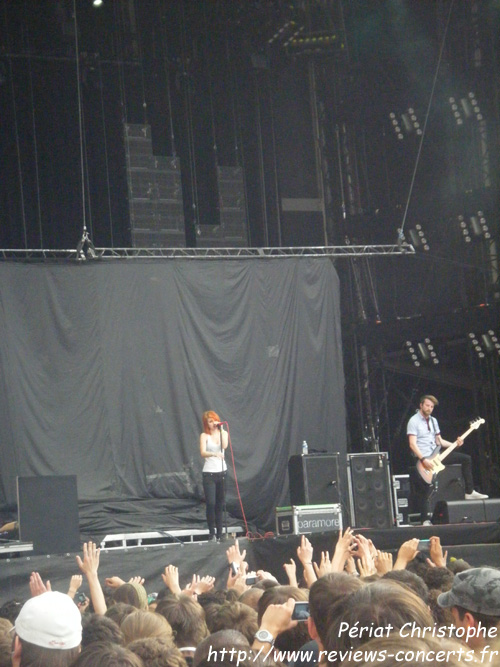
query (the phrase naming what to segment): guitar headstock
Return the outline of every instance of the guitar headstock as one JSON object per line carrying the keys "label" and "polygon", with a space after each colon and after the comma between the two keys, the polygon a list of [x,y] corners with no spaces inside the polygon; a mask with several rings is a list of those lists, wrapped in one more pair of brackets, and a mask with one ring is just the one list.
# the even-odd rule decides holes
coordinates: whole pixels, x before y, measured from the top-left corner
{"label": "guitar headstock", "polygon": [[472,429],[476,429],[480,426],[485,423],[485,419],[483,418],[478,417],[478,418],[470,422],[470,426]]}

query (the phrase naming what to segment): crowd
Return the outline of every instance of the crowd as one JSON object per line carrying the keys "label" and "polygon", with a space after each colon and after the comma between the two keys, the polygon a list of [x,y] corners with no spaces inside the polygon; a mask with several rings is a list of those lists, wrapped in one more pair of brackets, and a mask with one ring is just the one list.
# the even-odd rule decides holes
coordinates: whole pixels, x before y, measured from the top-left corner
{"label": "crowd", "polygon": [[[339,534],[332,556],[325,551],[315,555],[310,541],[303,535],[295,558],[283,564],[289,585],[280,585],[274,575],[266,571],[248,572],[246,554],[237,541],[227,549],[228,573],[225,582],[193,574],[189,582],[180,582],[178,568],[169,564],[161,575],[165,586],[157,595],[148,595],[146,582],[138,575],[126,581],[117,576],[99,580],[100,549],[91,541],[83,545],[83,554],[76,557],[79,573],[71,577],[66,592],[57,592],[34,571],[29,582],[31,597],[23,603],[12,599],[3,603],[0,609],[0,667],[130,666],[179,667],[286,665],[297,667],[320,665],[429,665],[500,664],[497,634],[500,621],[500,571],[490,567],[473,568],[462,560],[449,561],[438,537],[431,537],[427,554],[420,552],[418,538],[403,542],[396,555],[378,550],[372,541],[348,528]],[[84,581],[88,596],[81,592]]]}

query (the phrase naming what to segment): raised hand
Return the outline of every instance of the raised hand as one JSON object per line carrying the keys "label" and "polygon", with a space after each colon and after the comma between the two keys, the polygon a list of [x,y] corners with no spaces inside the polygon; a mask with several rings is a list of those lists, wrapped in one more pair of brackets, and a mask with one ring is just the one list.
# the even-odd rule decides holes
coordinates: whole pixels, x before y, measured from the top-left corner
{"label": "raised hand", "polygon": [[83,561],[78,554],[76,558],[80,570],[88,577],[90,573],[96,575],[98,571],[100,556],[100,550],[94,542],[90,541],[83,544]]}
{"label": "raised hand", "polygon": [[118,588],[126,582],[118,576],[113,576],[111,577],[105,578],[105,582],[106,586],[107,586],[114,589]]}
{"label": "raised hand", "polygon": [[297,549],[297,555],[300,561],[304,567],[307,565],[312,565],[313,552],[313,548],[311,543],[305,535],[302,535],[300,545]]}
{"label": "raised hand", "polygon": [[412,538],[412,539],[405,541],[401,546],[398,552],[396,561],[393,568],[395,570],[401,569],[405,569],[408,563],[415,558],[418,552],[418,546],[419,542],[418,538]]}
{"label": "raised hand", "polygon": [[243,553],[240,552],[238,539],[236,539],[235,544],[229,547],[226,551],[227,558],[229,564],[234,563],[232,562],[239,564],[245,560],[246,554],[246,550],[243,551]]}
{"label": "raised hand", "polygon": [[171,591],[173,593],[177,595],[181,593],[179,582],[179,577],[178,568],[173,565],[169,565],[165,567],[164,573],[161,575],[164,583]]}
{"label": "raised hand", "polygon": [[315,572],[318,578],[319,578],[333,571],[332,567],[332,563],[330,559],[329,552],[327,551],[321,551],[321,558],[319,566],[314,562],[313,564]]}
{"label": "raised hand", "polygon": [[339,531],[339,535],[331,563],[333,572],[342,572],[349,558],[353,556],[356,546],[352,529],[348,526],[342,534],[342,530]]}
{"label": "raised hand", "polygon": [[78,554],[76,557],[77,564],[82,572],[86,577],[89,585],[91,599],[93,604],[94,612],[99,615],[105,614],[107,608],[102,588],[98,576],[98,571],[100,559],[100,550],[94,542],[90,541],[83,544],[83,560]]}
{"label": "raised hand", "polygon": [[289,581],[289,585],[292,586],[298,587],[296,572],[296,562],[291,558],[289,562],[283,564],[283,568],[284,568],[287,575]]}
{"label": "raised hand", "polygon": [[375,565],[377,573],[382,576],[388,572],[392,571],[393,567],[393,557],[391,553],[387,552],[383,552],[379,550],[377,553],[377,557],[375,560]]}
{"label": "raised hand", "polygon": [[44,585],[44,583],[39,573],[37,572],[31,572],[29,584],[31,595],[33,597],[40,595],[46,592],[51,591],[51,585],[48,579]]}
{"label": "raised hand", "polygon": [[78,574],[79,575],[73,575],[71,578],[69,588],[67,593],[73,600],[75,595],[81,586],[82,584],[83,579],[82,575]]}
{"label": "raised hand", "polygon": [[447,563],[448,551],[443,552],[439,536],[431,536],[429,542],[429,558],[427,559],[427,563],[433,566],[440,567],[446,567]]}

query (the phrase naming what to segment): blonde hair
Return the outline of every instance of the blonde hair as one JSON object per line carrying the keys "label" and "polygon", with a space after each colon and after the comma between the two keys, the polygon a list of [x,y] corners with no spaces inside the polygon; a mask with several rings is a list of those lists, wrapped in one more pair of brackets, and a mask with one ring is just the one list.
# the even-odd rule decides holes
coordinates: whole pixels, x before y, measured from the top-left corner
{"label": "blonde hair", "polygon": [[121,624],[121,629],[124,635],[126,645],[137,639],[151,637],[162,638],[169,641],[170,645],[174,646],[173,632],[171,626],[164,616],[150,611],[138,610],[125,617]]}

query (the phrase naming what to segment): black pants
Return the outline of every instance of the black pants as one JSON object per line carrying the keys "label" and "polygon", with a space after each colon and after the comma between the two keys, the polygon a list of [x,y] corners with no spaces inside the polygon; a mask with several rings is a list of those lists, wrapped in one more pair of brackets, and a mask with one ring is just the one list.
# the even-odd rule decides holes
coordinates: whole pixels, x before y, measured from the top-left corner
{"label": "black pants", "polygon": [[[434,490],[434,484],[428,485],[421,477],[416,470],[414,479],[415,487],[414,508],[417,513],[420,513],[422,522],[430,517],[430,508],[429,504],[430,498]],[[457,464],[461,465],[462,473],[464,479],[465,489],[465,493],[468,494],[472,492],[474,488],[472,473],[472,466],[471,457],[467,454],[453,450],[446,458],[444,462],[446,465]]]}
{"label": "black pants", "polygon": [[222,536],[223,513],[225,496],[225,488],[224,488],[226,472],[220,472],[218,473],[203,473],[203,486],[206,503],[206,512],[207,520],[210,536],[214,536],[216,529],[218,539]]}

